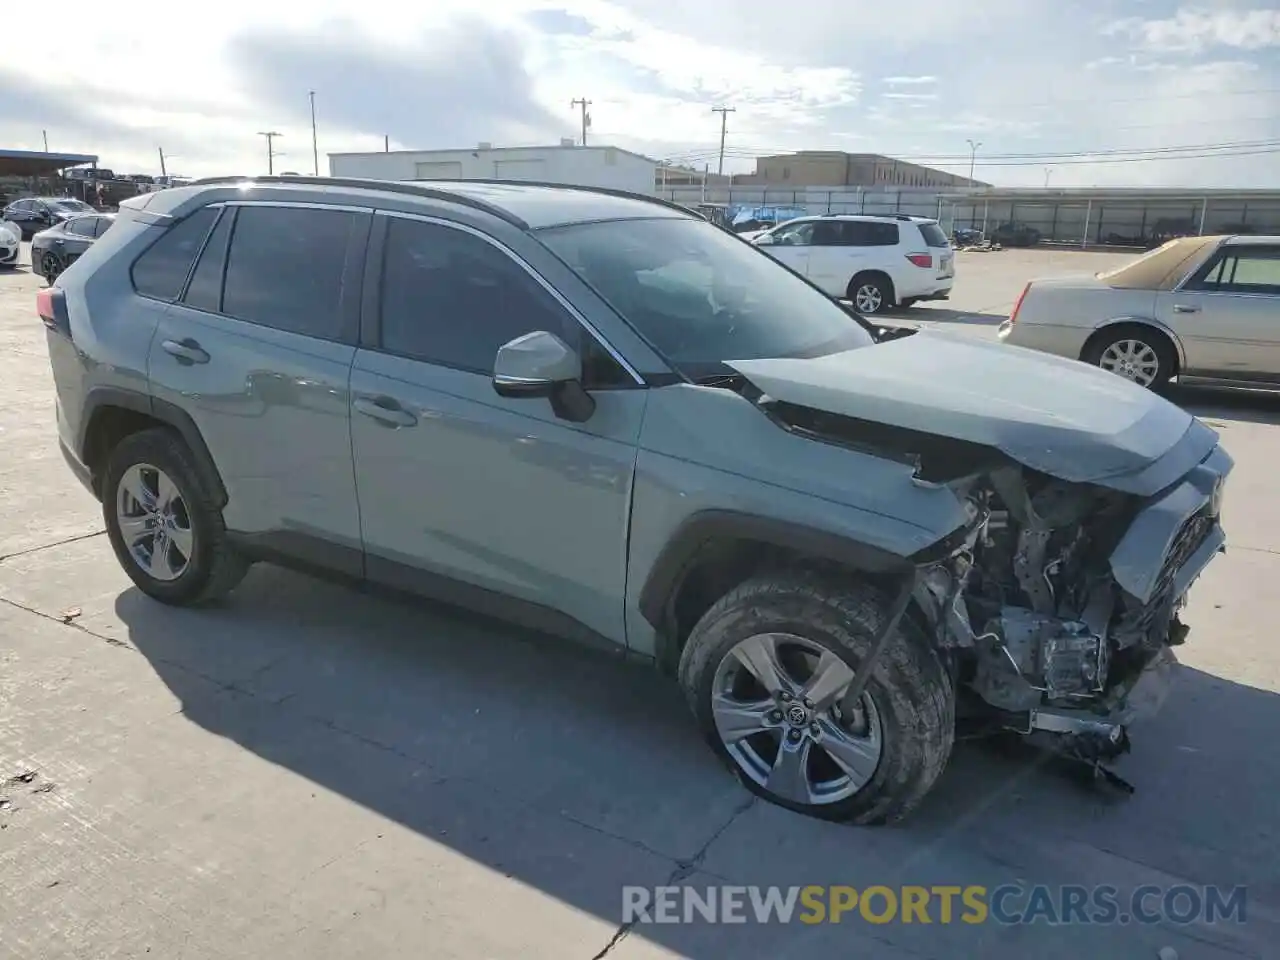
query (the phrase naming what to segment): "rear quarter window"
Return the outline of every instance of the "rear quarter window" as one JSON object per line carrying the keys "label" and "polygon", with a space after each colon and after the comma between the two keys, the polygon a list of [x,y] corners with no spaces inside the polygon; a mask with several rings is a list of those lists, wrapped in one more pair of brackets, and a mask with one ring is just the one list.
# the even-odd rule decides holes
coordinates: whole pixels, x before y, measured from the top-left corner
{"label": "rear quarter window", "polygon": [[193,264],[218,214],[218,208],[206,207],[196,211],[167,229],[134,263],[131,269],[131,277],[135,291],[142,296],[167,301],[177,300]]}
{"label": "rear quarter window", "polygon": [[949,244],[946,235],[936,223],[920,223],[919,229],[926,245],[933,248],[947,247]]}

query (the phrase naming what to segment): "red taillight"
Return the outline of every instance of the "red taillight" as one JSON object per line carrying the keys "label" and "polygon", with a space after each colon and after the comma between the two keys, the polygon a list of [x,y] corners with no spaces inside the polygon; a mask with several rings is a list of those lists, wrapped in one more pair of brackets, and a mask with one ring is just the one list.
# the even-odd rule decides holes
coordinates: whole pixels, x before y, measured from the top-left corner
{"label": "red taillight", "polygon": [[46,327],[70,337],[70,326],[64,292],[58,288],[48,287],[38,291],[36,299],[37,313]]}
{"label": "red taillight", "polygon": [[1024,287],[1014,304],[1009,320],[1011,324],[1016,323],[1017,317],[1026,296],[1031,287],[1031,283],[1029,281]]}
{"label": "red taillight", "polygon": [[52,288],[45,288],[38,291],[36,299],[37,311],[42,320],[47,324],[52,324],[56,319],[53,296],[54,292]]}
{"label": "red taillight", "polygon": [[933,258],[931,254],[908,254],[907,259],[916,266],[922,268],[929,269],[933,267]]}

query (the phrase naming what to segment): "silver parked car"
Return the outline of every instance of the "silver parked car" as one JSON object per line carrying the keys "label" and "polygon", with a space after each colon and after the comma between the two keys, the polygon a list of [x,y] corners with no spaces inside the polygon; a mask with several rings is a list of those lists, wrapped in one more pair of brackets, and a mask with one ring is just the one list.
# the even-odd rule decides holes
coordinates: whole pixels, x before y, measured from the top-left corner
{"label": "silver parked car", "polygon": [[1177,238],[1115,270],[1089,275],[1031,281],[998,333],[1003,342],[1085,361],[1145,386],[1160,389],[1176,376],[1180,382],[1232,386],[1280,386],[1280,236],[1215,236]]}
{"label": "silver parked car", "polygon": [[1093,764],[1124,751],[1128,724],[1159,700],[1186,632],[1178,614],[1190,586],[1225,544],[1218,509],[1232,463],[1212,429],[1153,393],[1077,363],[930,330],[886,340],[799,274],[679,206],[642,196],[558,186],[467,181],[396,183],[294,176],[210,181],[126,199],[112,228],[37,297],[56,385],[58,436],[69,465],[101,500],[107,533],[119,561],[142,593],[170,605],[200,604],[232,591],[254,561],[271,560],[407,589],[650,661],[679,681],[704,737],[751,791],[804,814],[873,824],[902,818],[928,793],[950,756],[958,708]]}

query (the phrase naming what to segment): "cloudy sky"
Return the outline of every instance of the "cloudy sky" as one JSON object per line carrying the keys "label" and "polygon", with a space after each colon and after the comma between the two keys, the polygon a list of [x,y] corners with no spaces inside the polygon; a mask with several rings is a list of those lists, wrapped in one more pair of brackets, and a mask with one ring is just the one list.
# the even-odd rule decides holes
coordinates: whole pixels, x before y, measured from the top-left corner
{"label": "cloudy sky", "polygon": [[1144,184],[1280,187],[1280,10],[1266,0],[1075,0],[911,0],[890,5],[857,0],[432,0],[419,8],[390,0],[224,0],[197,18],[147,0],[109,9],[80,0],[62,0],[60,23],[32,32],[49,40],[49,56],[0,62],[0,147],[41,150],[43,130],[51,150],[93,153],[115,171],[159,173],[158,146],[170,156],[169,172],[193,176],[266,172],[264,130],[279,130],[277,170],[312,170],[308,90],[316,90],[321,170],[328,152],[393,149],[552,143],[577,133],[576,96],[592,99],[592,140],[715,169],[719,132],[713,105],[730,104],[726,171],[749,172],[754,154],[809,148],[885,153],[967,174],[970,139],[979,142],[976,176],[1000,184],[1072,186]]}

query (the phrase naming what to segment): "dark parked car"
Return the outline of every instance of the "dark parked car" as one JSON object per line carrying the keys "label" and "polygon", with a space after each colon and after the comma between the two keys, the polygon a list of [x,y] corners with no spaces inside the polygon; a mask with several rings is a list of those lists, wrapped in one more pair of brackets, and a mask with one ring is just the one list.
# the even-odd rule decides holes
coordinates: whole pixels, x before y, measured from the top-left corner
{"label": "dark parked car", "polygon": [[1043,235],[1035,228],[1024,224],[1010,223],[1005,223],[996,228],[991,237],[992,241],[1003,246],[1014,247],[1030,247],[1039,243]]}
{"label": "dark parked car", "polygon": [[45,197],[34,197],[14,201],[4,208],[3,219],[14,223],[19,227],[23,241],[29,239],[36,233],[73,217],[97,212],[88,204],[70,197],[53,198]]}
{"label": "dark parked car", "polygon": [[32,240],[31,251],[32,270],[52,284],[64,269],[86,252],[96,239],[107,231],[113,223],[115,214],[94,214],[74,217],[36,234]]}

